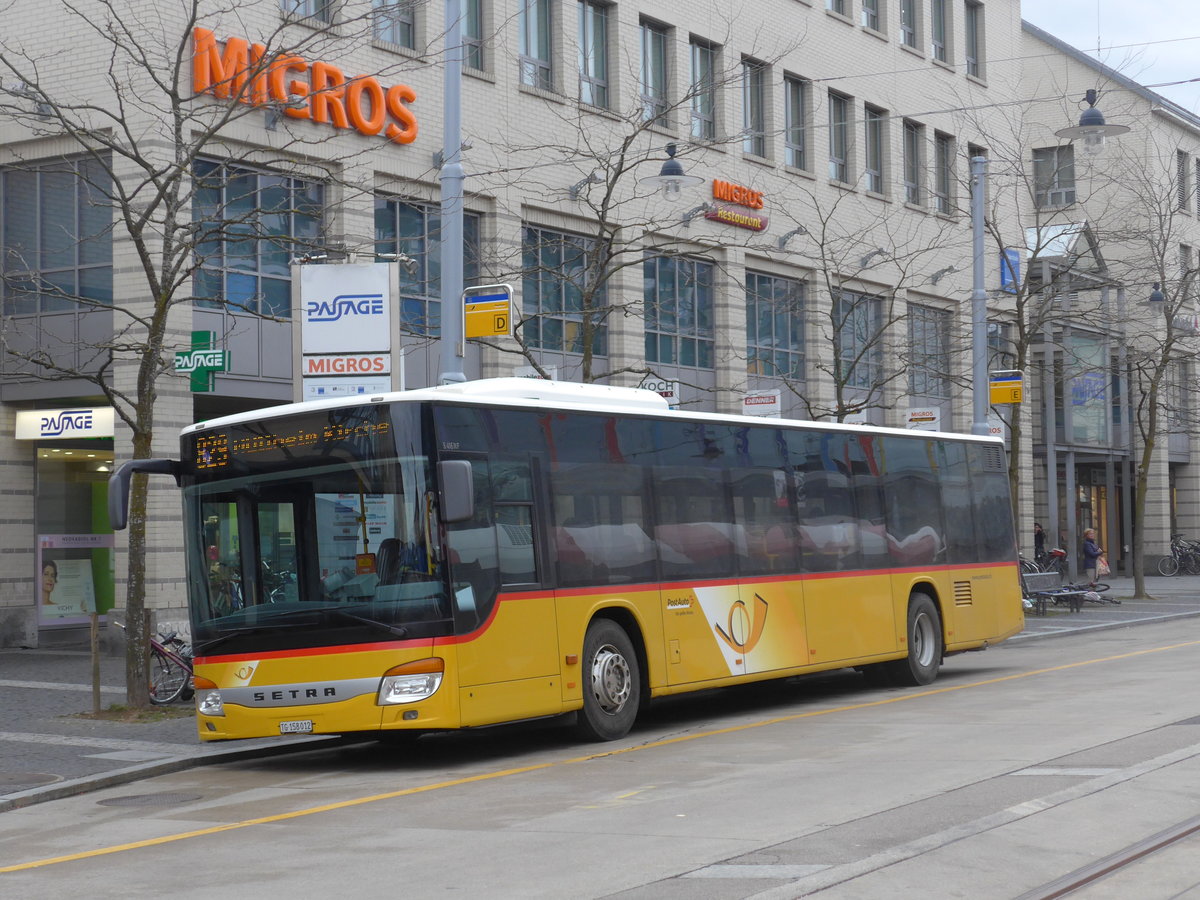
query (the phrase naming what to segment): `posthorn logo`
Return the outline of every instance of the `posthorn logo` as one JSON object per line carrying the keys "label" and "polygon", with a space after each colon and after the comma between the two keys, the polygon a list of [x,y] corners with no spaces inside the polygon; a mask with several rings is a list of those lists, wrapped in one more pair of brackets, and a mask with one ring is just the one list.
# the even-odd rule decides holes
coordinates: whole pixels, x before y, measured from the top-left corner
{"label": "posthorn logo", "polygon": [[71,432],[86,431],[92,428],[93,422],[92,409],[77,409],[75,410],[63,410],[54,415],[41,417],[40,432],[42,437],[57,437]]}
{"label": "posthorn logo", "polygon": [[355,294],[339,295],[328,301],[310,300],[305,309],[305,320],[310,323],[329,323],[336,322],[348,316],[355,317],[380,316],[384,314],[384,305],[383,294]]}

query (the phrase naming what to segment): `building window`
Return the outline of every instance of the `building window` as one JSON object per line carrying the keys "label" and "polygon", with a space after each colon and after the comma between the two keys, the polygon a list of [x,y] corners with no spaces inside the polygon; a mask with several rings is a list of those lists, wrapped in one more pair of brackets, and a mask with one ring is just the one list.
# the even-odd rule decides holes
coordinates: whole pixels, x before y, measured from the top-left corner
{"label": "building window", "polygon": [[222,302],[232,309],[281,318],[291,318],[291,257],[321,247],[324,188],[318,183],[210,160],[198,160],[194,166],[193,218],[200,226],[196,250],[199,268],[194,277],[194,294],[200,306],[219,306]]}
{"label": "building window", "polygon": [[[375,196],[375,251],[377,255],[403,254],[414,262],[408,266],[401,266],[399,276],[401,330],[406,333],[435,337],[440,335],[441,301],[440,244],[441,239],[439,208],[435,205],[411,202],[388,196]],[[480,218],[476,215],[468,213],[463,216],[464,280],[467,284],[479,281]]]}
{"label": "building window", "polygon": [[485,68],[483,39],[483,31],[482,0],[463,0],[463,7],[462,38],[464,49],[463,65],[482,72]]}
{"label": "building window", "polygon": [[1191,173],[1191,162],[1187,151],[1177,150],[1176,155],[1177,172],[1176,177],[1177,201],[1179,210],[1186,212],[1190,210],[1192,191],[1190,179]]}
{"label": "building window", "polygon": [[519,37],[519,67],[520,83],[527,86],[550,90],[552,86],[551,53],[550,45],[551,25],[550,0],[520,0],[518,19]]}
{"label": "building window", "polygon": [[1035,203],[1038,208],[1058,208],[1075,203],[1075,188],[1073,148],[1070,144],[1056,147],[1042,148],[1033,150]]}
{"label": "building window", "polygon": [[900,37],[902,45],[914,48],[918,47],[917,0],[900,0]]}
{"label": "building window", "polygon": [[746,274],[747,371],[752,374],[800,380],[804,379],[804,321],[805,285],[801,281],[751,272]]}
{"label": "building window", "polygon": [[942,133],[934,133],[934,164],[933,191],[935,208],[937,212],[948,215],[952,212],[952,194],[954,182],[953,177],[955,154],[953,137]]}
{"label": "building window", "polygon": [[585,104],[602,108],[608,108],[608,7],[586,0],[579,2],[579,55],[580,101]]}
{"label": "building window", "polygon": [[949,57],[948,45],[949,35],[949,18],[948,0],[931,0],[930,14],[931,26],[931,48],[934,59],[943,62],[947,62]]}
{"label": "building window", "polygon": [[866,190],[880,194],[884,193],[884,128],[886,113],[880,109],[868,105],[864,106],[864,157],[863,162]]}
{"label": "building window", "polygon": [[846,16],[846,0],[826,0],[826,9],[839,15]]}
{"label": "building window", "polygon": [[915,396],[938,398],[948,398],[950,383],[950,349],[949,345],[951,318],[949,311],[922,306],[910,305],[907,314],[910,355],[908,375],[909,393]]}
{"label": "building window", "polygon": [[861,23],[863,27],[878,31],[882,31],[880,15],[880,0],[862,0],[861,15]]}
{"label": "building window", "polygon": [[829,108],[829,178],[842,183],[849,183],[849,118],[850,98],[831,91],[828,96]]}
{"label": "building window", "polygon": [[766,138],[766,91],[767,67],[757,60],[745,59],[742,66],[743,106],[743,152],[759,157],[767,157]]}
{"label": "building window", "polygon": [[870,390],[882,384],[883,367],[882,302],[880,298],[844,290],[837,293],[833,308],[834,326],[835,380],[849,388]]}
{"label": "building window", "polygon": [[648,256],[644,262],[645,357],[647,362],[710,369],[714,368],[713,316],[713,265],[707,261],[675,256]]}
{"label": "building window", "polygon": [[522,298],[525,319],[521,326],[526,345],[540,349],[582,354],[590,332],[592,354],[607,356],[607,331],[604,319],[608,311],[606,283],[596,283],[595,241],[585,237],[528,226],[523,229]]}
{"label": "building window", "polygon": [[373,0],[373,15],[374,35],[377,40],[398,46],[411,49],[415,48],[415,35],[414,8],[410,0]]}
{"label": "building window", "polygon": [[964,26],[966,74],[975,77],[983,77],[983,12],[981,4],[972,0],[967,0],[964,6]]}
{"label": "building window", "polygon": [[670,125],[667,118],[668,96],[667,69],[668,29],[656,24],[643,22],[641,26],[641,55],[639,75],[640,94],[644,121],[652,121],[655,125],[666,128]]}
{"label": "building window", "polygon": [[689,91],[691,95],[691,136],[698,139],[714,140],[716,136],[715,111],[716,99],[716,91],[715,87],[717,50],[715,46],[701,41],[693,40],[690,45],[690,80]]}
{"label": "building window", "polygon": [[280,0],[281,10],[286,15],[297,18],[310,18],[327,23],[332,21],[333,0]]}
{"label": "building window", "polygon": [[1200,158],[1196,158],[1195,162],[1193,183],[1195,195],[1194,197],[1197,217],[1200,217]]}
{"label": "building window", "polygon": [[113,297],[112,250],[112,210],[106,197],[111,190],[105,167],[89,158],[0,170],[0,292],[5,316],[67,311],[96,304],[110,305]]}
{"label": "building window", "polygon": [[905,202],[912,204],[921,205],[923,201],[923,183],[922,148],[925,128],[917,123],[906,120],[903,124],[903,179],[905,191]]}
{"label": "building window", "polygon": [[799,169],[808,170],[808,161],[806,152],[807,144],[808,104],[808,82],[793,76],[786,76],[784,84],[785,98],[785,131],[784,136],[785,164]]}

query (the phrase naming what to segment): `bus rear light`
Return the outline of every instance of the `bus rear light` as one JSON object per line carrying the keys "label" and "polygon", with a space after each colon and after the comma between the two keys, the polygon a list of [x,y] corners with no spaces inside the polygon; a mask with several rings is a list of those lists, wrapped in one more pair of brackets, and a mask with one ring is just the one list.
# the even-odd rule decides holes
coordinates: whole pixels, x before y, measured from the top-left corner
{"label": "bus rear light", "polygon": [[381,680],[377,700],[378,705],[389,705],[404,704],[422,701],[433,695],[440,686],[444,676],[445,662],[440,658],[430,658],[396,666],[386,672]]}

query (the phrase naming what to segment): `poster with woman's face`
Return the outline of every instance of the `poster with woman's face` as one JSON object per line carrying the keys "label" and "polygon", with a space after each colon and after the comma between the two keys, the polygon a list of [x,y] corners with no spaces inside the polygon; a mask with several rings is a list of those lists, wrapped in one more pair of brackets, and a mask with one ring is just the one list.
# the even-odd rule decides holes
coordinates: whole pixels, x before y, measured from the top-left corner
{"label": "poster with woman's face", "polygon": [[42,619],[63,619],[84,616],[95,611],[95,593],[91,559],[55,558],[51,553],[43,552],[41,556],[38,581],[40,614]]}

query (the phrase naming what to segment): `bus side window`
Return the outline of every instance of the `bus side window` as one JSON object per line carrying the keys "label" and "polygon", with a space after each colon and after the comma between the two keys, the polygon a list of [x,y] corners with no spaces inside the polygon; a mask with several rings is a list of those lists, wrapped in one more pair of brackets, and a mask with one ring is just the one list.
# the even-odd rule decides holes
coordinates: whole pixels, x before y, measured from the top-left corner
{"label": "bus side window", "polygon": [[883,438],[885,450],[886,470],[884,477],[884,493],[887,509],[888,543],[893,565],[904,567],[925,565],[945,561],[945,531],[942,519],[942,502],[940,478],[930,441],[920,438],[904,438],[888,436]]}
{"label": "bus side window", "polygon": [[790,492],[787,474],[783,469],[742,471],[735,475],[732,484],[734,519],[742,538],[737,547],[740,572],[744,575],[753,575],[796,571],[796,531],[789,499]]}
{"label": "bus side window", "polygon": [[539,581],[536,563],[532,480],[529,462],[494,459],[491,468],[492,499],[494,510],[501,584],[525,584]]}

